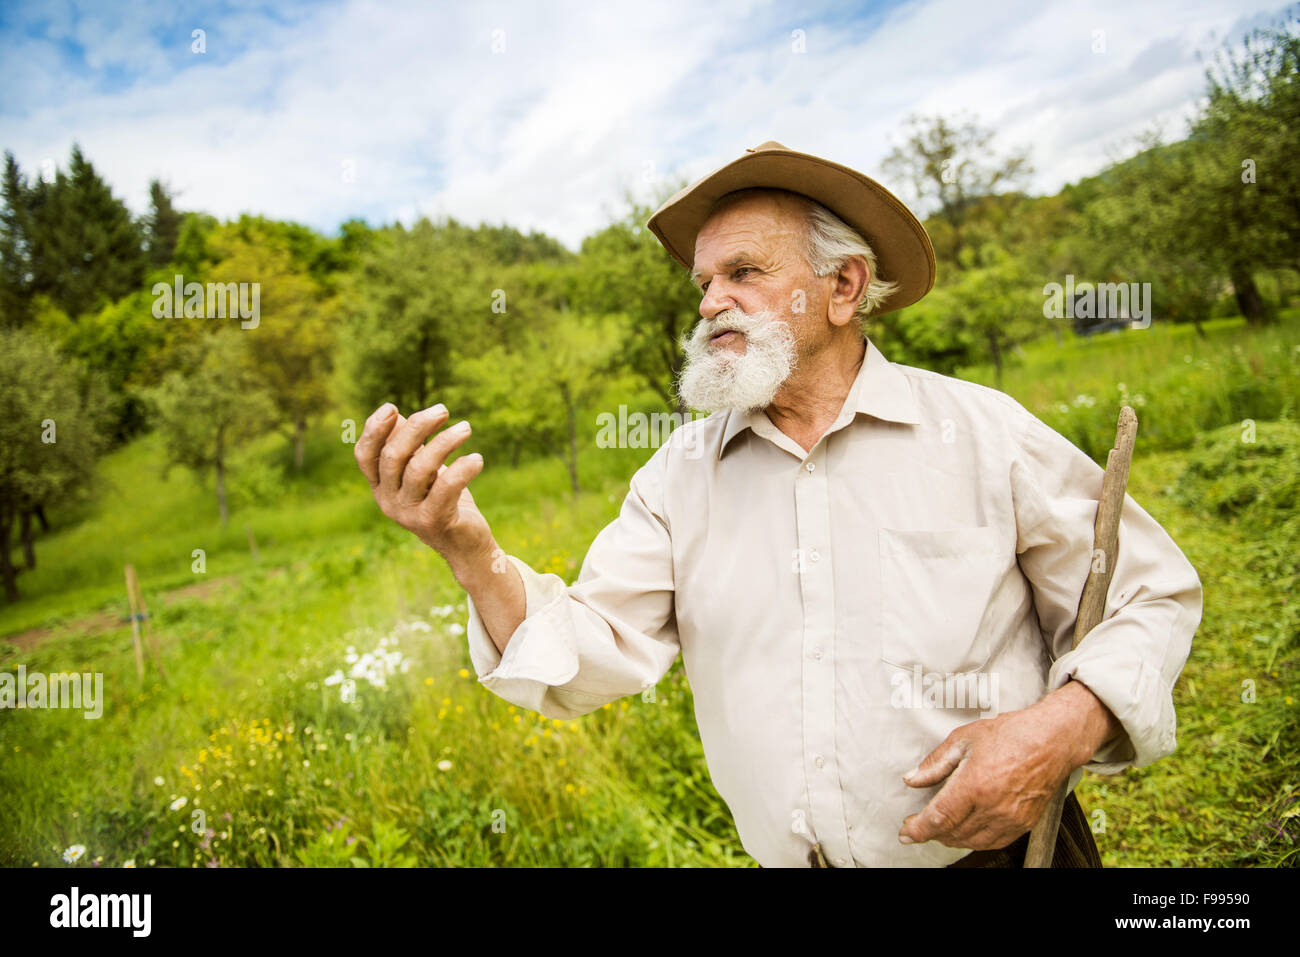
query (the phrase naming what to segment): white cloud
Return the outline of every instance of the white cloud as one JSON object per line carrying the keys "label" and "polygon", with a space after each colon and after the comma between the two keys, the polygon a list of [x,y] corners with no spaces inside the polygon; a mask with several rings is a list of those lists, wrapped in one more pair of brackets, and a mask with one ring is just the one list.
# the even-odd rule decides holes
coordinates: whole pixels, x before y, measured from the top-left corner
{"label": "white cloud", "polygon": [[[0,113],[4,143],[30,172],[49,156],[63,162],[74,139],[134,209],[144,210],[148,179],[159,175],[181,192],[181,205],[228,217],[246,211],[302,221],[328,231],[353,214],[378,222],[425,213],[548,231],[573,246],[612,216],[626,187],[650,196],[646,176],[697,176],[769,137],[875,174],[908,113],[967,110],[997,127],[999,144],[1032,146],[1036,191],[1049,191],[1100,168],[1128,139],[1158,120],[1176,137],[1205,83],[1195,56],[1260,12],[1260,3],[1188,2],[1021,3],[992,12],[955,0],[915,3],[854,21],[737,0],[704,9],[692,2],[545,5],[501,2],[430,9],[428,4],[350,2],[269,12],[249,3],[220,16],[178,15],[163,3],[123,18],[55,5],[46,39],[29,38],[39,14],[19,12],[0,35]],[[190,54],[190,29],[207,29],[208,54]],[[68,43],[84,47],[85,66],[68,64]],[[795,28],[806,31],[806,53],[790,49]],[[1105,30],[1105,53],[1091,51],[1097,29]],[[494,30],[506,47],[493,53]]]}

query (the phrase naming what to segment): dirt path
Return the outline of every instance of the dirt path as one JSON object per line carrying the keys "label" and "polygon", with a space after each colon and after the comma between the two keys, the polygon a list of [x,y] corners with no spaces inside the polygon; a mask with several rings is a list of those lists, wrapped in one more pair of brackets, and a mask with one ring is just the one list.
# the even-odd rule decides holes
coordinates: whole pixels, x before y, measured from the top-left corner
{"label": "dirt path", "polygon": [[[101,611],[81,619],[54,627],[39,627],[0,637],[0,641],[16,646],[21,651],[28,651],[49,640],[74,634],[89,635],[112,631],[128,625],[130,620],[125,614],[125,597],[123,603],[123,613]],[[180,601],[206,598],[226,585],[237,581],[239,576],[233,574],[173,589],[160,595],[145,594],[145,600],[151,609],[168,606]]]}

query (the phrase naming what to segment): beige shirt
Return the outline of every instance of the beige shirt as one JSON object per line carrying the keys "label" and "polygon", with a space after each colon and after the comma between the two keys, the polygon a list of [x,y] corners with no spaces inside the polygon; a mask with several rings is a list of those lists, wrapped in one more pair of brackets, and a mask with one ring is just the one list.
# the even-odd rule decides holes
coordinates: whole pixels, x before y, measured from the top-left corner
{"label": "beige shirt", "polygon": [[871,343],[838,419],[808,453],[759,413],[722,412],[684,425],[634,474],[619,516],[595,537],[574,586],[510,557],[526,584],[526,617],[500,655],[471,600],[467,636],[479,682],[502,698],[551,718],[570,719],[654,685],[682,653],[711,779],[732,812],[744,849],[765,867],[804,867],[815,840],[833,866],[943,866],[970,853],[934,842],[906,847],[896,839],[904,817],[921,810],[939,788],[911,789],[900,779],[955,728],[986,716],[1027,707],[1072,677],[1084,682],[1117,717],[1125,732],[1087,765],[1102,774],[1151,763],[1176,748],[1172,691],[1202,614],[1198,574],[1167,534],[1131,497],[1126,500],[1105,617],[1075,652],[1070,647],[1077,605],[1092,559],[1093,524],[1104,470],[1007,395],[969,382],[888,362]]}

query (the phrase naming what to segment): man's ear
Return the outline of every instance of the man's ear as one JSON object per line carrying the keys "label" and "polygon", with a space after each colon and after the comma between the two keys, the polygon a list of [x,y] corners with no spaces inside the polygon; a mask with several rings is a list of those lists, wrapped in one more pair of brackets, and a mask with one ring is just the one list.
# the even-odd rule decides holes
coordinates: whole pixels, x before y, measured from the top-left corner
{"label": "man's ear", "polygon": [[858,304],[871,278],[870,270],[863,256],[853,256],[846,260],[835,276],[828,304],[828,319],[833,325],[841,326],[851,322]]}

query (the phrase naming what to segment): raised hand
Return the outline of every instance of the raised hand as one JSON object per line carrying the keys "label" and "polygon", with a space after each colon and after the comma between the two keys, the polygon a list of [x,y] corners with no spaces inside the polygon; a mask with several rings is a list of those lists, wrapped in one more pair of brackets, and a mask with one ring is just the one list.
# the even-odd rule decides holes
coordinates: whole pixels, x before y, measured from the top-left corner
{"label": "raised hand", "polygon": [[472,434],[467,420],[438,432],[448,419],[448,411],[441,403],[404,418],[393,405],[385,403],[368,418],[354,450],[355,460],[370,484],[374,498],[384,514],[444,556],[454,570],[490,555],[494,547],[491,531],[466,485],[483,469],[483,459],[478,453],[462,456],[449,466],[443,461]]}

